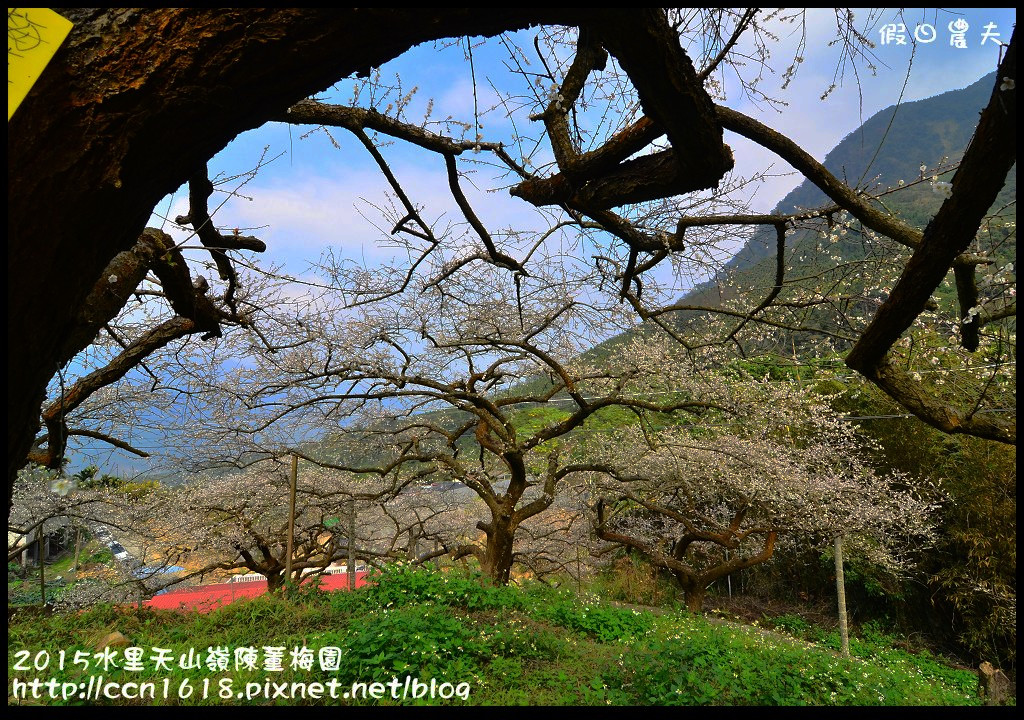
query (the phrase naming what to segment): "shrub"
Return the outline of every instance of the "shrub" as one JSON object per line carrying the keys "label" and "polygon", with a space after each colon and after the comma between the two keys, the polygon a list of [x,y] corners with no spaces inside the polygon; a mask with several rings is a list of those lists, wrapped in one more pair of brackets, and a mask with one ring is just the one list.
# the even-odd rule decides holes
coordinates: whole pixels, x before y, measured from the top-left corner
{"label": "shrub", "polygon": [[765,619],[769,625],[777,629],[783,630],[797,636],[804,637],[811,628],[811,624],[803,618],[794,614],[785,614],[772,618]]}
{"label": "shrub", "polygon": [[643,635],[654,625],[650,615],[632,610],[585,604],[580,606],[576,600],[566,600],[540,613],[546,618],[556,624],[569,629],[585,633],[602,642],[619,641]]}

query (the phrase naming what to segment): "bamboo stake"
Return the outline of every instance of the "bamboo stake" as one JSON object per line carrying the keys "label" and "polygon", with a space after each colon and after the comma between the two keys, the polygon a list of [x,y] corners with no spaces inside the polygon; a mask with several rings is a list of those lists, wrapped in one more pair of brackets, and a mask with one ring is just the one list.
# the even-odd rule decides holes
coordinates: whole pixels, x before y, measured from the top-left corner
{"label": "bamboo stake", "polygon": [[292,561],[294,542],[294,532],[295,510],[297,475],[297,469],[298,457],[294,453],[292,456],[292,465],[290,495],[289,508],[289,520],[285,577],[285,584],[290,581],[292,569]]}
{"label": "bamboo stake", "polygon": [[835,567],[839,622],[842,656],[850,658],[848,623],[845,590],[843,563],[842,536],[840,535],[835,538]]}

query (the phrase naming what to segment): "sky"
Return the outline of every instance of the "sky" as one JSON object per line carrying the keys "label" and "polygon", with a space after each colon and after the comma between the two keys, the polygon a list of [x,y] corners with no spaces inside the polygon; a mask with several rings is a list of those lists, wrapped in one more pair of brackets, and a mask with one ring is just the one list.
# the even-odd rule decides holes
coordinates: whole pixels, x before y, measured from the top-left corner
{"label": "sky", "polygon": [[[855,25],[876,46],[852,63],[836,42],[836,17],[829,9],[810,9],[802,19],[786,23],[776,19],[770,27],[779,40],[770,44],[772,55],[759,85],[762,92],[786,104],[776,107],[740,94],[732,69],[718,75],[726,96],[715,100],[754,117],[793,139],[818,160],[870,116],[902,99],[910,102],[964,87],[997,68],[1000,40],[1008,44],[1015,20],[1015,8],[974,8],[970,9],[855,11]],[[390,257],[373,222],[382,223],[372,203],[379,203],[388,185],[367,153],[344,129],[325,132],[279,123],[270,123],[240,135],[209,162],[210,177],[232,177],[251,170],[263,158],[274,158],[232,196],[218,191],[211,202],[215,223],[226,231],[237,227],[268,242],[262,262],[282,265],[287,274],[308,278],[310,266],[326,250],[373,265]],[[453,118],[473,121],[476,106],[482,139],[509,141],[515,127],[525,134],[529,122],[521,113],[511,120],[501,106],[491,111],[499,96],[493,90],[523,86],[507,69],[510,42],[522,47],[531,72],[541,67],[533,43],[536,30],[512,34],[504,44],[498,39],[473,39],[470,65],[466,40],[424,44],[381,68],[381,82],[402,86],[401,95],[417,87],[407,106],[407,118],[415,123],[422,120],[430,103],[433,119]],[[381,149],[414,203],[425,206],[427,216],[460,218],[450,197],[441,158],[398,141]],[[737,174],[748,175],[772,166],[775,175],[759,185],[750,200],[752,212],[767,212],[801,181],[783,161],[742,138],[726,133],[725,139],[735,153]],[[466,191],[485,225],[492,228],[522,223],[524,204],[504,191],[480,192],[466,182]],[[187,188],[182,187],[159,202],[149,224],[167,230],[180,241],[189,236],[164,220],[186,212]],[[348,78],[316,96],[326,102],[350,103],[355,81]],[[480,187],[494,184],[486,168],[476,168]],[[795,77],[783,88],[786,70],[797,56]],[[96,459],[106,464],[119,461],[104,450]],[[737,46],[740,54],[752,53],[752,45],[746,39]],[[238,188],[238,180],[217,186],[219,190]],[[756,69],[749,62],[741,71],[748,76]],[[368,99],[364,88],[358,102],[365,107]],[[821,97],[835,83],[825,100]]]}
{"label": "sky", "polygon": [[[756,118],[795,140],[818,160],[869,117],[900,99],[912,101],[968,86],[996,67],[1000,53],[997,39],[1008,42],[1015,19],[1015,9],[974,9],[855,11],[855,23],[874,44],[873,57],[846,62],[844,75],[836,80],[836,70],[842,61],[841,45],[828,45],[835,38],[836,16],[827,9],[809,9],[805,22],[774,23],[771,66],[760,85],[763,92],[787,104],[778,109],[738,94],[732,72],[724,73],[727,105]],[[209,162],[210,173],[232,176],[255,167],[266,147],[267,157],[278,157],[242,189],[247,199],[229,199],[214,218],[218,226],[249,228],[270,245],[264,258],[301,275],[327,246],[372,263],[388,255],[378,242],[380,235],[367,220],[380,217],[366,202],[380,199],[387,185],[368,155],[345,130],[331,131],[338,148],[325,133],[281,123],[270,123],[241,135]],[[473,119],[475,77],[484,140],[508,140],[511,127],[502,110],[484,112],[497,98],[491,87],[510,87],[506,50],[498,40],[474,40],[472,71],[466,59],[465,43],[425,44],[381,68],[383,82],[418,88],[409,105],[408,119],[421,121],[428,101],[432,101],[434,118]],[[437,215],[454,210],[439,158],[398,141],[382,151],[414,201]],[[782,160],[742,138],[726,133],[726,141],[734,150],[737,174],[748,175],[771,166],[786,177],[773,177],[760,185],[752,202],[754,211],[768,211],[801,181]],[[471,195],[486,226],[502,226],[522,216],[522,203],[502,192]],[[171,217],[186,211],[184,187],[158,204],[155,213]],[[342,81],[318,96],[327,102],[350,102],[353,81]],[[535,31],[511,35],[525,49],[534,69],[540,67],[532,46]],[[794,80],[783,90],[783,75],[797,54],[801,57]],[[953,47],[950,37],[966,23],[963,48]],[[834,82],[838,85],[824,101],[820,97]],[[1000,37],[982,41],[986,32]],[[150,224],[163,224],[156,214]]]}

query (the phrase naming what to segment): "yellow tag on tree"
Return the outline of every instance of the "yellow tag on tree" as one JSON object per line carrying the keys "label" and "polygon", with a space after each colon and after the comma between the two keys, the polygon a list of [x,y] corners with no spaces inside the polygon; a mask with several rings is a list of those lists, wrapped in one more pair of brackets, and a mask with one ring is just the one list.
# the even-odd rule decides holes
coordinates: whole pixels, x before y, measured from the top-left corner
{"label": "yellow tag on tree", "polygon": [[42,8],[8,8],[8,121],[12,116],[72,28],[72,23],[51,10]]}

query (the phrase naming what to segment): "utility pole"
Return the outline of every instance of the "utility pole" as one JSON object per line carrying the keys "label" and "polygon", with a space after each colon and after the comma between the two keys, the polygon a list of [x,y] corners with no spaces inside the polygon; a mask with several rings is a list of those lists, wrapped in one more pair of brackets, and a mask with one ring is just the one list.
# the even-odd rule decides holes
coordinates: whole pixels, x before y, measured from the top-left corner
{"label": "utility pole", "polygon": [[292,457],[291,479],[289,509],[289,519],[287,545],[286,565],[285,576],[285,583],[289,582],[291,576],[294,539],[295,503],[296,499],[297,469],[298,457],[293,452]]}
{"label": "utility pole", "polygon": [[355,499],[354,496],[350,498],[349,506],[348,529],[348,549],[347,572],[349,590],[354,590],[356,586],[355,553]]}

